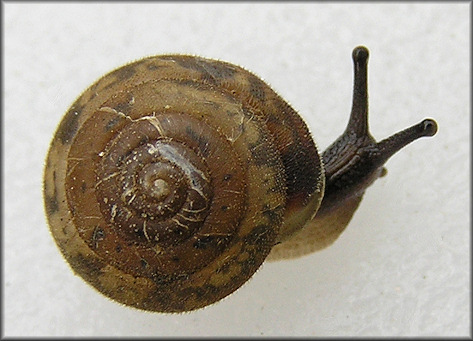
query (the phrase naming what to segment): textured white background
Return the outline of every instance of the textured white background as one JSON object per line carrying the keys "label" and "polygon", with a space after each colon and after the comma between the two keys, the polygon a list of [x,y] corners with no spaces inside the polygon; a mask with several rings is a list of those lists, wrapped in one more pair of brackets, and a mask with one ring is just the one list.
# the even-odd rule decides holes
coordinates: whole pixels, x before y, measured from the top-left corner
{"label": "textured white background", "polygon": [[[308,336],[463,336],[470,335],[470,157],[469,148],[470,106],[469,3],[442,4],[268,3],[150,3],[76,4],[3,2],[4,18],[4,218],[3,243],[4,249],[3,306],[4,334],[10,336],[54,335],[99,336],[260,336],[285,335]],[[296,261],[266,264],[238,292],[205,309],[177,316],[148,313],[121,306],[103,297],[70,271],[52,240],[44,217],[41,186],[44,159],[52,136],[64,112],[81,91],[106,72],[132,60],[155,54],[188,53],[226,60],[246,67],[266,80],[304,116],[321,150],[344,130],[351,104],[352,70],[351,49],[361,43],[369,47],[370,122],[373,135],[379,139],[431,115],[441,127],[435,138],[418,140],[388,162],[388,175],[371,186],[349,227],[331,248]]]}

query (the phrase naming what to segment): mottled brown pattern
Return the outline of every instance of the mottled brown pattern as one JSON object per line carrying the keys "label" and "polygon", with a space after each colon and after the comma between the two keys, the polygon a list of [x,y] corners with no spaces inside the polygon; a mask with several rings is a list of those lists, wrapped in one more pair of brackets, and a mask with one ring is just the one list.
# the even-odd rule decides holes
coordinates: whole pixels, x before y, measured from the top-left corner
{"label": "mottled brown pattern", "polygon": [[97,248],[98,247],[98,243],[104,239],[105,237],[105,233],[103,229],[99,226],[98,226],[94,229],[92,237],[92,241],[91,245],[93,248]]}
{"label": "mottled brown pattern", "polygon": [[105,132],[109,132],[115,128],[118,123],[123,119],[117,115],[116,117],[114,117],[110,120],[108,122],[105,127]]}
{"label": "mottled brown pattern", "polygon": [[126,80],[130,78],[134,75],[136,74],[136,69],[135,69],[137,65],[136,64],[132,64],[127,67],[121,68],[116,70],[113,74],[117,79],[117,81],[122,81]]}
{"label": "mottled brown pattern", "polygon": [[209,235],[207,236],[200,237],[193,243],[193,247],[197,249],[204,249],[210,247],[216,247],[216,245],[220,239],[220,237],[218,236],[213,236]]}
{"label": "mottled brown pattern", "polygon": [[[57,132],[62,146],[52,146],[49,154],[50,172],[57,170],[61,176],[54,182],[67,184],[58,188],[57,198],[50,189],[45,199],[53,231],[64,231],[63,235],[54,237],[62,244],[62,251],[75,271],[105,295],[125,304],[146,310],[172,312],[197,309],[217,301],[239,288],[259,267],[275,244],[285,211],[286,174],[281,156],[284,141],[272,135],[266,110],[272,111],[281,99],[258,78],[241,68],[227,63],[186,56],[158,56],[129,64],[106,75],[85,91],[66,115]],[[187,233],[183,228],[194,223],[176,216],[180,224],[169,229],[176,235],[176,242],[155,241],[151,229],[159,226],[142,218],[128,218],[129,214],[137,211],[135,203],[143,201],[145,197],[123,192],[122,178],[134,179],[151,160],[163,160],[164,156],[153,159],[157,141],[180,143],[191,153],[195,153],[210,170],[200,173],[209,178],[213,194],[207,195],[211,205],[202,226]],[[119,171],[101,171],[107,157]],[[127,166],[135,156],[140,163],[138,167]],[[193,199],[187,210],[200,210]],[[149,149],[150,157],[142,157]],[[74,238],[74,242],[68,242],[66,238]],[[172,163],[181,162],[171,157]]]}
{"label": "mottled brown pattern", "polygon": [[123,102],[117,104],[114,108],[116,111],[122,113],[126,115],[129,115],[131,109],[132,103],[131,105],[132,97],[130,96],[128,96],[127,100]]}
{"label": "mottled brown pattern", "polygon": [[269,236],[271,230],[270,226],[266,225],[259,225],[254,228],[250,234],[245,237],[245,243],[247,243],[250,245],[256,245],[262,243],[266,244],[265,242],[266,240]]}
{"label": "mottled brown pattern", "polygon": [[265,83],[263,82],[258,78],[254,76],[249,76],[248,79],[250,86],[250,93],[260,101],[264,101],[266,97],[266,93],[265,91],[266,87],[267,87]]}
{"label": "mottled brown pattern", "polygon": [[78,120],[84,107],[78,104],[74,104],[65,115],[58,128],[58,136],[62,143],[66,144],[71,142],[78,129]]}
{"label": "mottled brown pattern", "polygon": [[78,253],[73,257],[68,260],[71,266],[76,272],[79,275],[83,277],[86,281],[90,283],[94,286],[100,286],[99,282],[99,278],[101,277],[102,270],[105,266],[105,263],[103,261],[99,260],[92,256],[88,256]]}
{"label": "mottled brown pattern", "polygon": [[58,212],[59,208],[58,203],[56,196],[51,196],[53,197],[47,196],[45,196],[45,200],[46,212],[50,215],[55,213]]}
{"label": "mottled brown pattern", "polygon": [[209,144],[209,140],[196,132],[189,126],[187,128],[186,126],[186,131],[189,137],[198,143],[200,153],[201,153],[203,157],[208,157],[209,155],[209,150],[208,148]]}
{"label": "mottled brown pattern", "polygon": [[[261,209],[262,213],[267,217],[272,224],[276,224],[278,222],[280,214],[284,209],[283,207],[271,208],[269,204],[264,204]],[[271,192],[277,191],[277,189],[275,188],[271,188]]]}
{"label": "mottled brown pattern", "polygon": [[125,81],[131,78],[136,74],[137,63],[133,63],[128,65],[121,68],[114,70],[106,76],[112,79],[113,79],[110,83],[106,85],[105,89],[111,88],[120,84],[120,83]]}
{"label": "mottled brown pattern", "polygon": [[49,215],[53,215],[59,211],[58,193],[56,188],[54,184],[56,180],[56,172],[50,170],[51,164],[50,166],[50,161],[47,161],[45,173],[50,173],[52,178],[52,182],[50,184],[45,178],[44,185],[44,196],[46,213]]}
{"label": "mottled brown pattern", "polygon": [[268,126],[270,130],[274,131],[278,139],[285,142],[279,150],[287,171],[287,177],[288,195],[290,196],[303,193],[306,198],[309,198],[316,190],[322,171],[320,165],[321,161],[306,125],[299,116],[292,115],[293,109],[285,103],[278,102],[275,111],[279,113],[289,113],[283,118],[276,119],[276,116],[272,116],[273,120],[268,121]]}
{"label": "mottled brown pattern", "polygon": [[157,70],[157,68],[158,70],[160,66],[159,66],[155,64],[151,63],[152,64],[147,64],[147,66],[148,70],[153,71]]}
{"label": "mottled brown pattern", "polygon": [[297,145],[290,145],[281,155],[283,162],[286,166],[287,186],[287,190],[288,196],[293,196],[302,194],[308,197],[311,194],[315,191],[316,187],[313,185],[317,183],[317,175],[312,172],[314,165],[307,161],[312,158],[310,151],[299,148]]}
{"label": "mottled brown pattern", "polygon": [[229,65],[224,63],[215,62],[208,60],[186,56],[170,56],[169,59],[175,60],[180,66],[186,69],[194,70],[201,74],[201,79],[206,82],[213,84],[218,84],[224,79],[233,77],[236,71]]}

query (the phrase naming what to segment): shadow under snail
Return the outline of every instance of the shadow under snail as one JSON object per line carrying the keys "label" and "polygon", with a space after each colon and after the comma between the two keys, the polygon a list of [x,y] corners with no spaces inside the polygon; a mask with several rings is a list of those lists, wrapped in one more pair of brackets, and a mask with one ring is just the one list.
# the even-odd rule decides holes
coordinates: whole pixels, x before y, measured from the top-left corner
{"label": "shadow under snail", "polygon": [[385,173],[384,163],[396,152],[419,137],[434,135],[438,129],[435,120],[427,119],[379,142],[375,141],[368,130],[367,49],[362,46],[353,49],[354,85],[352,110],[346,130],[325,152],[319,153],[306,125],[296,111],[259,78],[239,66],[219,61],[184,55],[168,55],[149,57],[118,68],[98,80],[75,101],[58,126],[47,156],[44,177],[44,196],[46,212],[53,237],[73,271],[103,294],[123,304],[145,310],[163,312],[182,312],[201,308],[222,299],[243,285],[265,261],[298,257],[329,246],[342,233],[358,206],[367,187]]}

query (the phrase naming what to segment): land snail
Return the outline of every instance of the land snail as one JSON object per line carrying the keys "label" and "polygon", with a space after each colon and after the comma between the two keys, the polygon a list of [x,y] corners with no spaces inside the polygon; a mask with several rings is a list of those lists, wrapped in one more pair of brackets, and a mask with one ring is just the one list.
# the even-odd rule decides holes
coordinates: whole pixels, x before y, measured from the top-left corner
{"label": "land snail", "polygon": [[219,301],[247,282],[264,261],[298,257],[321,249],[333,243],[346,227],[359,204],[367,187],[385,173],[384,163],[397,151],[419,137],[435,135],[438,126],[433,119],[427,119],[379,142],[375,141],[368,129],[367,61],[368,50],[361,45],[353,50],[354,86],[352,110],[346,131],[320,155],[303,119],[262,80],[240,67],[225,62],[184,55],[168,55],[149,57],[118,68],[98,80],[75,101],[58,126],[47,155],[44,177],[44,197],[47,216],[53,237],[74,272],[106,296],[123,304],[144,310],[160,312],[179,312],[195,310]]}

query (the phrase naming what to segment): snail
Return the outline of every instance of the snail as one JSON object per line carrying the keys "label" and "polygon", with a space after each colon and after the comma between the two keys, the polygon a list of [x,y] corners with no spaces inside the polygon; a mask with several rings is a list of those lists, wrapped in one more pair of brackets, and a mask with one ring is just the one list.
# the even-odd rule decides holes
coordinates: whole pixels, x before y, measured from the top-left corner
{"label": "snail", "polygon": [[239,66],[220,61],[185,55],[164,55],[145,58],[119,68],[105,75],[83,92],[66,113],[55,132],[46,160],[44,176],[44,193],[45,209],[51,232],[60,250],[74,272],[106,296],[125,305],[154,312],[181,312],[195,310],[219,301],[247,282],[264,261],[298,257],[329,246],[345,229],[368,186],[385,173],[384,163],[402,147],[423,136],[433,136],[438,129],[435,120],[427,119],[379,142],[375,141],[368,129],[367,70],[368,50],[361,45],[353,50],[354,86],[352,110],[346,131],[320,155],[303,118],[262,80]]}

